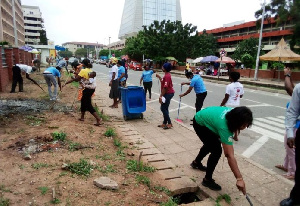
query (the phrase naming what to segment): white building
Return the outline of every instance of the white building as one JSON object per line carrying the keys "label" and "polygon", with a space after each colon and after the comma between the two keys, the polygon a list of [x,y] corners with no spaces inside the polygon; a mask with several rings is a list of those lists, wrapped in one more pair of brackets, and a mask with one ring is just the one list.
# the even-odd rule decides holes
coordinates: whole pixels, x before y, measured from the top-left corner
{"label": "white building", "polygon": [[119,39],[124,39],[128,37],[136,35],[142,28],[143,25],[148,26],[155,20],[160,22],[164,20],[169,20],[172,22],[177,21],[181,21],[181,11],[180,0],[125,0],[120,29],[119,34]]}
{"label": "white building", "polygon": [[96,43],[82,42],[65,42],[67,43],[63,43],[62,46],[70,51],[74,54],[75,54],[75,51],[80,48],[93,49],[97,52],[98,52],[104,48],[104,46],[105,45]]}
{"label": "white building", "polygon": [[38,6],[34,6],[22,5],[24,19],[25,37],[25,43],[29,45],[35,45],[40,44],[40,33],[43,29],[43,25],[44,21],[42,17],[42,14],[39,7]]}

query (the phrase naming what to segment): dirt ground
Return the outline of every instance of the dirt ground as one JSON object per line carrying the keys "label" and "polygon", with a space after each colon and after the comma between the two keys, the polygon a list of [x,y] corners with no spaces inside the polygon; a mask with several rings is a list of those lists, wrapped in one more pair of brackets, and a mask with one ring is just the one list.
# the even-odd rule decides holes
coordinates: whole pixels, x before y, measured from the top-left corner
{"label": "dirt ground", "polygon": [[[42,73],[30,74],[33,79],[37,80],[46,92],[42,90],[28,80],[24,78],[24,92],[10,93],[10,84],[5,92],[0,93],[0,205],[78,205],[82,206],[101,205],[165,205],[169,198],[166,193],[167,189],[161,186],[153,173],[149,172],[131,172],[126,166],[130,160],[138,160],[137,155],[132,156],[135,150],[130,144],[126,145],[118,134],[114,137],[105,134],[114,124],[114,118],[105,113],[104,116],[109,117],[100,127],[94,126],[95,120],[88,112],[84,122],[78,120],[80,115],[79,108],[79,102],[74,101],[77,88],[69,83],[60,94],[61,100],[54,105],[49,99],[46,85]],[[105,175],[118,183],[120,189],[114,190],[100,189],[93,184],[93,180]],[[79,169],[86,168],[84,162],[92,168],[88,176],[80,175]],[[70,165],[77,165],[77,170],[70,171]],[[64,75],[62,79],[62,85],[68,77]],[[64,162],[68,167],[63,168]],[[85,175],[87,170],[83,170]],[[54,140],[58,137],[59,141]],[[62,138],[64,133],[66,137]]]}

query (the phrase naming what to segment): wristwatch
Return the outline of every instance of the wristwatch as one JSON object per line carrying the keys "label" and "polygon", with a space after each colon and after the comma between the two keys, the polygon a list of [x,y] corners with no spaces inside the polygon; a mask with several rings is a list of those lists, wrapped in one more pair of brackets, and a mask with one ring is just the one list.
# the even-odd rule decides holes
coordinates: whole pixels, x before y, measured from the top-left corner
{"label": "wristwatch", "polygon": [[287,77],[291,77],[291,75],[290,74],[286,74],[283,76]]}

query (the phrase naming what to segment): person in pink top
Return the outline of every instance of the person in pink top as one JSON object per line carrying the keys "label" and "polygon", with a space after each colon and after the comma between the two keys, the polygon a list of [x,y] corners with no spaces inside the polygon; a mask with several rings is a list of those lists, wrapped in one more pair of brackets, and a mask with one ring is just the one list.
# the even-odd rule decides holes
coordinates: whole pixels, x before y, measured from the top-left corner
{"label": "person in pink top", "polygon": [[161,78],[157,73],[156,76],[161,82],[161,93],[159,99],[160,105],[161,103],[161,108],[160,108],[163,114],[164,119],[162,124],[160,125],[158,125],[158,127],[162,127],[164,129],[170,129],[172,126],[171,120],[169,114],[169,108],[170,102],[173,97],[175,92],[173,88],[173,85],[171,76],[170,72],[172,67],[172,65],[168,62],[163,65],[162,69],[165,74],[163,78]]}

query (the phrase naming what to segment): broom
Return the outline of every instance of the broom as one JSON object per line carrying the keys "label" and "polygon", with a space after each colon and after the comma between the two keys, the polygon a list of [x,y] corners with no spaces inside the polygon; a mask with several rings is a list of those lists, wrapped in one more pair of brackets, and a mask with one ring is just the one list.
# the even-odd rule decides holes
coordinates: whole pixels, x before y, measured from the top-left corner
{"label": "broom", "polygon": [[[179,102],[178,111],[177,118],[175,120],[178,122],[183,123],[183,122],[180,118],[179,120],[179,116],[181,101],[181,96]],[[184,85],[181,85],[180,95],[182,92],[182,86]]]}

